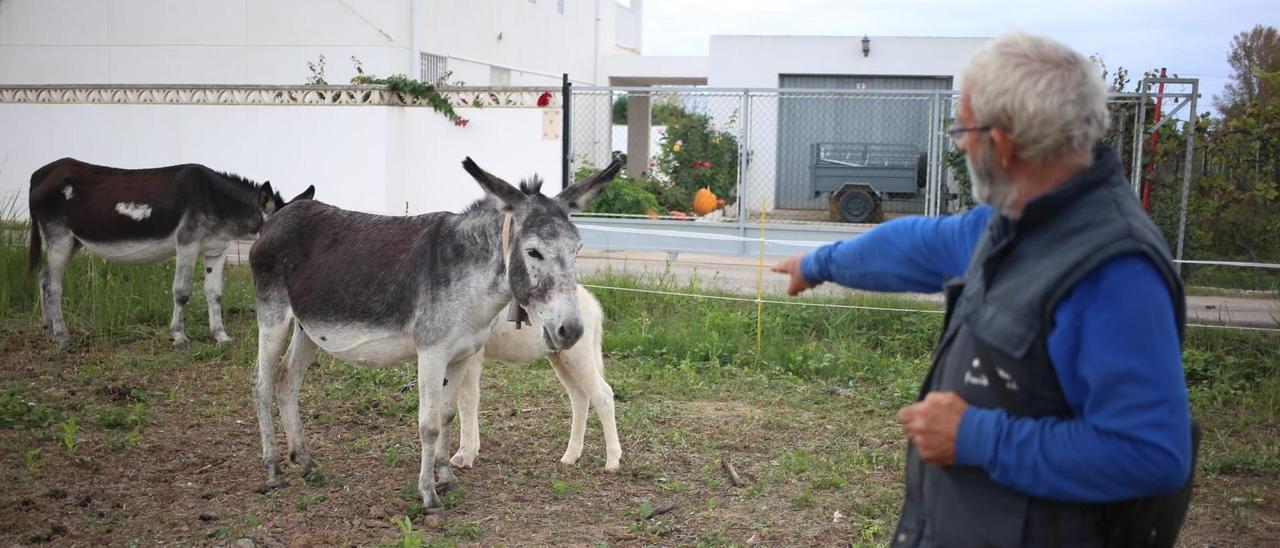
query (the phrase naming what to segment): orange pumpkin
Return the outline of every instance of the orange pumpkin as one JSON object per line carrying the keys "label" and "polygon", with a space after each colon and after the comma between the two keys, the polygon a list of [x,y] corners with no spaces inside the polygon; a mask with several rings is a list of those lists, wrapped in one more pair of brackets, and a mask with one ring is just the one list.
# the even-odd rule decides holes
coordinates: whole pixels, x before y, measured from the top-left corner
{"label": "orange pumpkin", "polygon": [[706,187],[698,190],[695,194],[693,202],[693,210],[696,215],[705,215],[713,211],[717,208],[717,197]]}

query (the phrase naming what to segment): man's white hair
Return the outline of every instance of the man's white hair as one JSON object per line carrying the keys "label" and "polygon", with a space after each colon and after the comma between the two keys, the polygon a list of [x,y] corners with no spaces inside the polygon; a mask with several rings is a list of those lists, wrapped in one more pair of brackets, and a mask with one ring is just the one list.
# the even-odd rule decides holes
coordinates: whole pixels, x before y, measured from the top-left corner
{"label": "man's white hair", "polygon": [[1062,154],[1089,149],[1108,129],[1107,88],[1100,73],[1090,61],[1065,45],[1053,40],[1020,32],[1013,32],[992,40],[976,53],[967,66],[963,78],[963,93],[967,95],[977,125],[1000,126],[1010,132],[1022,158],[1034,163]]}

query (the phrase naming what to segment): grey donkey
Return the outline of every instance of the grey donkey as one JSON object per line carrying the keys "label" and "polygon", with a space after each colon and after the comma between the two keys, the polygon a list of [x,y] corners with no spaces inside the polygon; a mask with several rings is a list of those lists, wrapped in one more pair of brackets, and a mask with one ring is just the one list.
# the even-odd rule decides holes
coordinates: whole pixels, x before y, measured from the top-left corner
{"label": "grey donkey", "polygon": [[582,241],[568,214],[580,210],[621,171],[619,162],[551,197],[541,195],[538,177],[522,181],[520,189],[485,171],[468,158],[462,164],[487,195],[460,214],[441,212],[409,217],[390,217],[348,211],[315,201],[297,203],[270,217],[249,253],[258,313],[259,343],[254,393],[269,488],[284,486],[274,444],[272,400],[277,397],[291,458],[309,476],[317,467],[308,452],[297,406],[303,374],[320,348],[345,361],[387,365],[417,359],[418,431],[421,444],[419,487],[425,509],[436,511],[444,508],[435,488],[447,489],[457,481],[444,448],[444,430],[453,420],[457,391],[470,358],[482,349],[501,309],[511,303],[537,319],[548,348],[571,349],[584,333],[577,290],[575,260]]}

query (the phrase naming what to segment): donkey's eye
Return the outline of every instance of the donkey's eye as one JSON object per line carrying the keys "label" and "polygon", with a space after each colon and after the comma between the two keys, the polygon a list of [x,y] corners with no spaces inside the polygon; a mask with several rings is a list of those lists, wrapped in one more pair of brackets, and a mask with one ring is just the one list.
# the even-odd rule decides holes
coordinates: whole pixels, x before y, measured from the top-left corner
{"label": "donkey's eye", "polygon": [[527,255],[532,258],[538,260],[542,260],[543,258],[542,254],[538,250],[534,249],[529,249],[531,250],[527,250]]}

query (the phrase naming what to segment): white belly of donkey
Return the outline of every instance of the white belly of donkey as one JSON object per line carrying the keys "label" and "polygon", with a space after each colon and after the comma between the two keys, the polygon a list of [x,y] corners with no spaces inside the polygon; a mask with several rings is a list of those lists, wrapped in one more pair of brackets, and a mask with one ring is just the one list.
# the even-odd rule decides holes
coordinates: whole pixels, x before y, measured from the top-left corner
{"label": "white belly of donkey", "polygon": [[92,254],[108,261],[129,264],[154,264],[173,257],[176,253],[176,245],[173,237],[154,240],[141,240],[114,242],[96,242],[80,239],[80,243]]}
{"label": "white belly of donkey", "polygon": [[417,354],[413,339],[401,331],[367,326],[343,325],[306,324],[303,330],[321,349],[343,361],[380,365],[400,364],[415,359]]}

